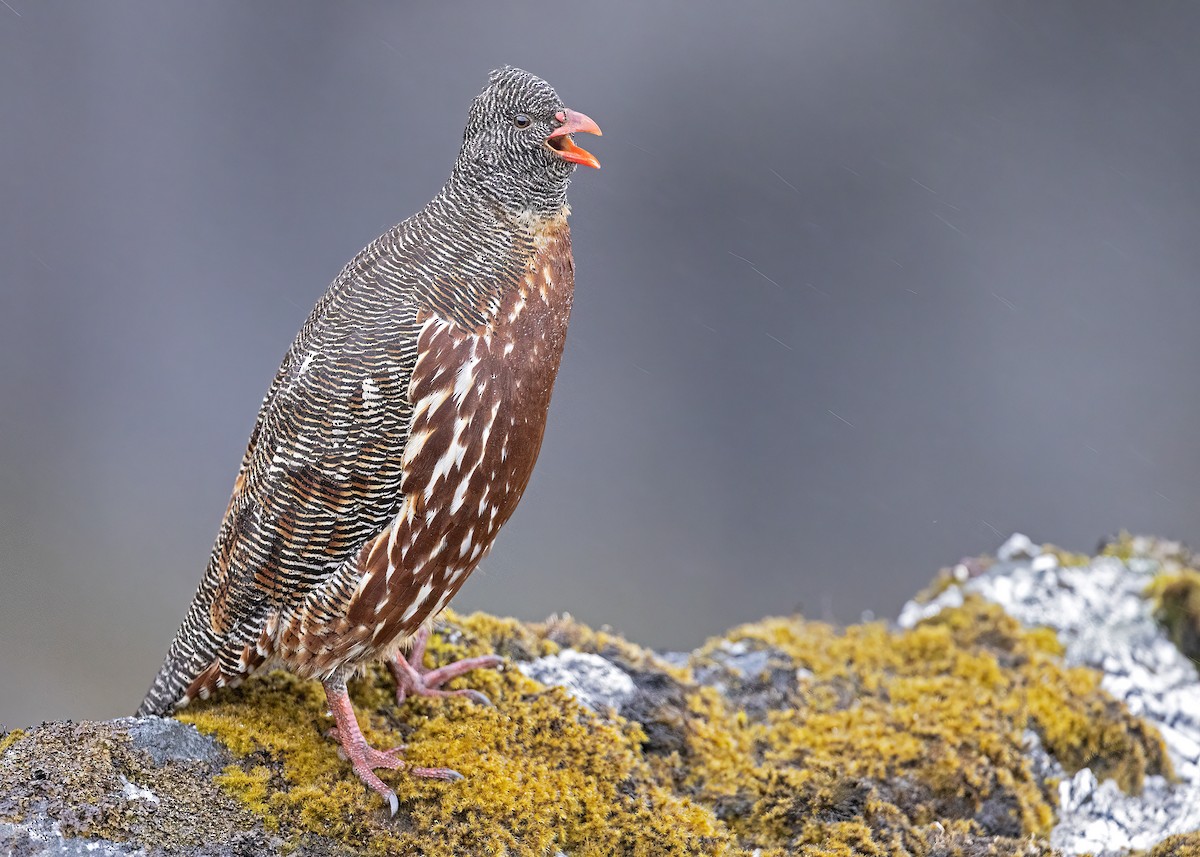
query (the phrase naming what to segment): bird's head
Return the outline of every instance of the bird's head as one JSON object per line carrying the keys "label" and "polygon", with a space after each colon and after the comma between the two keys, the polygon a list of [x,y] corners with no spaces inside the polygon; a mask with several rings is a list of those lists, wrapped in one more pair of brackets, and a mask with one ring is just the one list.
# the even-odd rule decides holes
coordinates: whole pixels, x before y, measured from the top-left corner
{"label": "bird's head", "polygon": [[557,199],[559,208],[565,199],[565,191],[576,164],[599,168],[600,164],[592,154],[574,144],[571,134],[579,132],[601,135],[600,127],[586,115],[567,108],[550,85],[543,80],[523,70],[508,66],[491,72],[487,86],[472,102],[456,169],[480,179],[508,208],[522,209],[543,208]]}

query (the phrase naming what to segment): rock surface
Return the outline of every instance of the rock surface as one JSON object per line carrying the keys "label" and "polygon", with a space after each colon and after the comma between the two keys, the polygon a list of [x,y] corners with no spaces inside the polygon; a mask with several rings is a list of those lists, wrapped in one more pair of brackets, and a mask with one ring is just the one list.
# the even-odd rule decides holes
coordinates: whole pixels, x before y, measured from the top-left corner
{"label": "rock surface", "polygon": [[982,595],[1025,624],[1052,628],[1065,648],[1065,662],[1097,669],[1104,675],[1100,686],[1157,729],[1165,742],[1178,782],[1150,776],[1140,796],[1123,793],[1112,781],[1098,782],[1090,768],[1081,769],[1072,777],[1053,767],[1052,774],[1060,778],[1058,820],[1050,841],[1067,854],[1120,854],[1132,849],[1152,847],[1170,835],[1200,830],[1200,684],[1194,664],[1172,643],[1167,630],[1154,617],[1154,604],[1146,595],[1156,577],[1175,573],[1193,563],[1190,553],[1176,542],[1128,537],[1105,547],[1108,554],[1091,559],[1068,557],[1033,544],[1026,536],[1013,535],[997,552],[997,561],[984,571],[973,573],[967,565],[957,567],[956,582],[927,604],[909,603],[902,612],[898,624],[908,627],[948,606],[957,607],[968,592]]}
{"label": "rock surface", "polygon": [[397,709],[385,674],[374,670],[350,688],[365,732],[378,747],[407,743],[413,764],[447,764],[467,775],[460,784],[433,783],[384,772],[402,802],[395,819],[358,782],[323,734],[330,724],[318,685],[274,672],[173,718],[128,718],[102,723],[52,723],[0,737],[0,855],[288,854],[583,855],[972,855],[1113,854],[1154,847],[1153,857],[1200,855],[1200,684],[1194,667],[1169,641],[1145,592],[1153,579],[1193,564],[1180,546],[1149,539],[1121,539],[1096,558],[1074,557],[1015,536],[991,559],[968,560],[943,574],[930,596],[907,605],[895,628],[874,622],[840,629],[794,617],[743,626],[691,653],[656,654],[563,617],[532,625],[480,615],[448,618],[428,650],[435,662],[496,650],[516,667],[466,678],[496,701],[493,710],[450,701],[414,700]]}

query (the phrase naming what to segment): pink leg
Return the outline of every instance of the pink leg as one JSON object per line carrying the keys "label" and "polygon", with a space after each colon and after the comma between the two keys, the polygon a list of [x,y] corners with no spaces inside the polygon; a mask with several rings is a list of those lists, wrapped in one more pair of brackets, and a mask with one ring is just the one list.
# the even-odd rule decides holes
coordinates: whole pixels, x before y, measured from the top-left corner
{"label": "pink leg", "polygon": [[503,658],[497,655],[489,655],[461,660],[433,670],[426,670],[423,665],[424,653],[430,633],[428,626],[422,626],[415,636],[411,650],[407,657],[399,651],[388,664],[397,684],[397,702],[402,704],[409,695],[431,697],[464,696],[480,704],[491,706],[491,702],[483,693],[470,689],[447,691],[438,689],[445,682],[478,668],[494,668],[503,663]]}
{"label": "pink leg", "polygon": [[345,679],[337,678],[323,683],[330,711],[336,722],[336,736],[348,760],[363,783],[381,795],[388,803],[393,817],[398,809],[398,801],[394,793],[373,771],[378,768],[403,769],[415,776],[451,781],[461,779],[461,775],[448,768],[425,768],[410,766],[397,756],[404,747],[383,751],[377,750],[368,744],[357,722],[346,688]]}

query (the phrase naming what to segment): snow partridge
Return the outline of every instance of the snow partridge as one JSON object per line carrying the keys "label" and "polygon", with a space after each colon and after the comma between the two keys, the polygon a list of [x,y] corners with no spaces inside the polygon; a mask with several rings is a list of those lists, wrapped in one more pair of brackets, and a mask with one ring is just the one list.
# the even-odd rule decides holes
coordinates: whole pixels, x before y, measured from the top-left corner
{"label": "snow partridge", "polygon": [[429,671],[421,663],[430,622],[457,593],[513,513],[529,480],[540,448],[571,309],[574,277],[566,192],[576,165],[600,166],[595,157],[573,143],[573,132],[601,133],[593,119],[565,107],[552,87],[532,74],[509,66],[494,72],[470,109],[461,149],[446,184],[422,210],[380,235],[345,266],[305,321],[264,398],[209,561],[190,608],[138,713],[164,715],[268,665],[322,681],[343,751],[359,777],[396,808],[396,796],[373,771],[401,768],[420,776],[456,780],[450,769],[409,767],[396,752],[369,747],[356,721],[346,688],[346,679],[370,662],[386,659],[397,682],[397,697],[462,695],[486,702],[475,690],[440,690],[441,684],[474,668],[498,666],[499,657],[472,658]]}

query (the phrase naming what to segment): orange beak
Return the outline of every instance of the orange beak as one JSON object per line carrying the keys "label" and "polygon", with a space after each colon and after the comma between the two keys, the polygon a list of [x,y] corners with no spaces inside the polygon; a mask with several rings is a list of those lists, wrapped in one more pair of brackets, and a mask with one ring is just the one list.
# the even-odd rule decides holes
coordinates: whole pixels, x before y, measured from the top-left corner
{"label": "orange beak", "polygon": [[547,137],[547,145],[566,161],[599,169],[601,165],[594,155],[575,145],[570,135],[578,132],[591,133],[602,137],[601,128],[587,115],[574,111],[565,109],[555,114],[555,118],[562,124]]}

